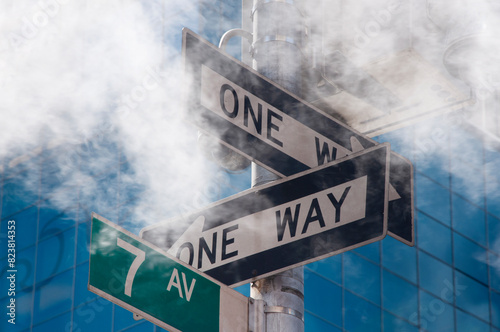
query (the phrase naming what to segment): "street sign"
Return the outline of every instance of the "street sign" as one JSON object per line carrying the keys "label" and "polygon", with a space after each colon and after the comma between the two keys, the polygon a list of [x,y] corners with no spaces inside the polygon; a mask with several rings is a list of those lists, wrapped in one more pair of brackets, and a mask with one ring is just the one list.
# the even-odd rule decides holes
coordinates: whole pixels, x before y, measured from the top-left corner
{"label": "street sign", "polygon": [[154,246],[96,214],[92,212],[92,230],[90,250],[90,268],[88,289],[93,292],[169,331],[214,331],[248,331],[248,299],[244,296],[186,264],[170,256]]}
{"label": "street sign", "polygon": [[[284,177],[328,163],[369,147],[376,146],[377,142],[349,127],[284,89],[249,67],[224,53],[188,29],[183,29],[183,54],[185,61],[185,66],[191,77],[187,93],[188,107],[186,119],[198,126],[200,130],[217,138],[225,145],[279,176]],[[414,244],[413,223],[413,172],[411,162],[392,151],[391,174],[399,180],[390,182],[389,200],[391,204],[388,222],[388,231],[390,235],[411,246]]]}
{"label": "street sign", "polygon": [[[350,155],[344,159],[326,164],[259,187],[247,190],[188,215],[144,228],[139,235],[144,239],[162,248],[166,248],[170,254],[188,263],[227,285],[236,286],[368,244],[383,239],[387,231],[388,190],[390,149],[388,144],[384,143]],[[169,236],[179,224],[191,225],[180,237],[173,240]]]}

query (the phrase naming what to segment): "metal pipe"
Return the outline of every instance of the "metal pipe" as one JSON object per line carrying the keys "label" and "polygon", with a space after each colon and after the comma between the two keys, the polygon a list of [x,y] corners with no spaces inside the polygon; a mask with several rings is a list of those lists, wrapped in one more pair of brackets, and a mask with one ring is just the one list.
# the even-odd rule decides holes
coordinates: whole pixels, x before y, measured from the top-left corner
{"label": "metal pipe", "polygon": [[219,45],[219,47],[224,53],[226,48],[227,44],[231,38],[238,36],[245,39],[251,44],[252,44],[252,40],[253,38],[252,33],[242,29],[232,29],[223,34],[223,35],[220,40]]}
{"label": "metal pipe", "polygon": [[[301,91],[302,46],[305,34],[305,27],[304,18],[295,1],[291,0],[254,0],[254,5],[252,10],[253,30],[253,39],[252,52],[254,69],[295,94],[300,95]],[[251,298],[265,301],[266,332],[304,332],[304,277],[303,266],[254,282],[251,286]],[[252,188],[280,178],[256,164],[252,164]]]}

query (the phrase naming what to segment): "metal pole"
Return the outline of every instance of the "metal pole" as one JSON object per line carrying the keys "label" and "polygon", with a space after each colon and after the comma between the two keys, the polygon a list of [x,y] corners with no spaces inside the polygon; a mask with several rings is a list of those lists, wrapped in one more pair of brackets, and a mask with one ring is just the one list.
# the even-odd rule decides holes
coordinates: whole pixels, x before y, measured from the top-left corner
{"label": "metal pole", "polygon": [[[253,68],[290,91],[300,96],[301,92],[301,75],[302,54],[301,49],[305,34],[305,27],[304,18],[300,10],[297,6],[297,1],[291,0],[254,0],[252,12],[253,28]],[[304,332],[304,275],[303,268],[299,267],[255,282],[251,286],[251,297],[257,300],[263,300],[265,304],[266,332]],[[256,164],[252,164],[252,187],[258,186],[277,179],[277,176]]]}

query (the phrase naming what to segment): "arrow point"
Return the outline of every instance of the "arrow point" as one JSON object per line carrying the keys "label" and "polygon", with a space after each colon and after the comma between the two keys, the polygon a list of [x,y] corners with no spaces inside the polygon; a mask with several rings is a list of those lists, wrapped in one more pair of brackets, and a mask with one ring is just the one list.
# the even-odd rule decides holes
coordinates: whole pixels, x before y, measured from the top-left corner
{"label": "arrow point", "polygon": [[401,197],[394,187],[393,188],[392,184],[389,184],[389,201],[398,200],[396,199],[401,199]]}
{"label": "arrow point", "polygon": [[364,150],[364,148],[363,146],[355,136],[351,136],[350,138],[351,148],[353,153],[358,152]]}
{"label": "arrow point", "polygon": [[200,214],[182,235],[177,240],[167,252],[170,254],[175,255],[175,254],[181,245],[186,242],[189,242],[193,234],[201,234],[203,231],[203,229],[205,221],[205,216],[201,215]]}

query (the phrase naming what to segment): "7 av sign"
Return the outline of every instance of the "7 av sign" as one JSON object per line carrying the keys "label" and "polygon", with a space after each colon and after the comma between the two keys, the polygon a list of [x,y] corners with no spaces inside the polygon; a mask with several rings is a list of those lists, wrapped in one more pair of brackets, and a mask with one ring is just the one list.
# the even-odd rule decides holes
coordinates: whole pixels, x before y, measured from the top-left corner
{"label": "7 av sign", "polygon": [[186,332],[209,331],[215,332],[230,331],[246,331],[248,327],[248,299],[243,295],[216,281],[184,263],[174,258],[115,224],[94,213],[92,213],[92,232],[90,254],[89,290],[138,315],[169,331],[182,331]]}
{"label": "7 av sign", "polygon": [[[376,145],[375,141],[363,135],[285,90],[247,66],[224,53],[189,30],[183,29],[183,52],[186,68],[193,77],[189,86],[188,95],[189,108],[187,118],[205,132],[217,138],[224,144],[281,177],[289,176],[324,164]],[[392,151],[391,155],[388,230],[390,235],[409,245],[414,244],[413,225],[413,174],[411,162]]]}
{"label": "7 av sign", "polygon": [[[168,253],[188,263],[227,285],[236,286],[294,267],[362,246],[382,239],[387,233],[387,203],[390,148],[385,143],[350,155],[345,158],[235,195],[182,218],[146,227],[141,232],[141,237],[162,248],[169,248]],[[169,236],[180,222],[191,225],[175,242],[170,241]]]}

